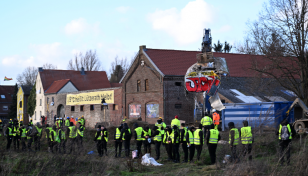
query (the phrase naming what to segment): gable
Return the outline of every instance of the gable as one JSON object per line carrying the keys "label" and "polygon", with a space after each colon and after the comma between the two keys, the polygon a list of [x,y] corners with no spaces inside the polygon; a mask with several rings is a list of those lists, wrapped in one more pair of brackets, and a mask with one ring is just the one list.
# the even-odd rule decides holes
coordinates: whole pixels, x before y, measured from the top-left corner
{"label": "gable", "polygon": [[57,93],[64,93],[75,92],[79,90],[71,83],[73,82],[68,81],[70,82],[66,82],[68,83],[62,87]]}

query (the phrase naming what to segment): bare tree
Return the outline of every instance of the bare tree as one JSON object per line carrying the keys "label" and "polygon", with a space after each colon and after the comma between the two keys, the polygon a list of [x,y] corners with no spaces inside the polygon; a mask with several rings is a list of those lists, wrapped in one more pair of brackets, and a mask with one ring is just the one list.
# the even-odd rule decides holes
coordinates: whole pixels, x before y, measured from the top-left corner
{"label": "bare tree", "polygon": [[249,41],[246,42],[253,44],[256,53],[264,55],[264,60],[253,59],[253,61],[251,69],[275,79],[284,88],[292,91],[308,105],[308,61],[307,57],[308,11],[308,0],[269,0],[269,3],[264,5],[264,9],[260,12],[258,21],[249,22]]}
{"label": "bare tree", "polygon": [[132,60],[130,61],[129,62],[127,58],[120,59],[119,60],[117,56],[114,61],[111,63],[111,67],[109,73],[110,73],[109,77],[109,81],[114,83],[117,82],[117,84],[128,70],[131,62],[132,62]]}
{"label": "bare tree", "polygon": [[53,70],[57,69],[57,66],[49,63],[45,63],[43,66],[43,69]]}
{"label": "bare tree", "polygon": [[17,81],[18,85],[24,85],[33,86],[35,84],[37,73],[37,69],[36,67],[32,67],[30,66],[26,68],[22,73],[17,75]]}
{"label": "bare tree", "polygon": [[101,62],[98,57],[95,50],[94,51],[90,50],[86,51],[85,55],[83,55],[83,53],[76,54],[73,59],[70,60],[68,66],[66,67],[70,70],[73,70],[80,71],[82,67],[87,71],[102,71],[103,69],[101,63]]}

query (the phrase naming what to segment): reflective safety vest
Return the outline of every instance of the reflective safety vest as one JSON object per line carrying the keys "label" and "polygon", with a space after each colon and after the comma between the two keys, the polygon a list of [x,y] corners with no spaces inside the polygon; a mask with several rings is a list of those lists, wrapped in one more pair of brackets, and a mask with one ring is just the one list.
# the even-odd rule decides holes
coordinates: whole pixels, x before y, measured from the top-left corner
{"label": "reflective safety vest", "polygon": [[170,135],[167,131],[164,136],[163,143],[168,144],[168,142],[167,142],[169,137],[171,134]]}
{"label": "reflective safety vest", "polygon": [[65,121],[65,126],[69,127],[70,125],[70,120],[68,119],[66,120]]}
{"label": "reflective safety vest", "polygon": [[219,123],[220,119],[220,115],[218,113],[214,112],[213,115],[213,121],[215,125],[219,125],[220,121]]}
{"label": "reflective safety vest", "polygon": [[[102,130],[97,138],[97,140],[101,140],[102,138],[102,134],[103,136]],[[94,134],[97,135],[97,132]]]}
{"label": "reflective safety vest", "polygon": [[[185,126],[183,129],[184,131],[183,142],[186,142],[186,140],[187,128]],[[182,133],[181,132],[181,134],[182,134]],[[181,137],[182,139],[182,136]]]}
{"label": "reflective safety vest", "polygon": [[252,136],[251,127],[249,126],[245,127],[242,127],[241,130],[241,138],[242,144],[251,144],[252,142]]}
{"label": "reflective safety vest", "polygon": [[82,137],[84,136],[84,128],[82,125],[80,128],[83,129],[82,131],[79,129],[77,129],[78,134]]}
{"label": "reflective safety vest", "polygon": [[200,145],[201,143],[200,142],[200,138],[199,133],[201,130],[202,129],[197,129],[196,131],[195,129],[194,136],[194,144],[196,145]]}
{"label": "reflective safety vest", "polygon": [[18,128],[14,126],[13,129],[14,129],[13,136],[17,136],[17,132]]}
{"label": "reflective safety vest", "polygon": [[75,126],[72,126],[68,127],[70,130],[69,134],[69,138],[76,138],[77,134],[77,129],[74,133],[74,131],[76,127]]}
{"label": "reflective safety vest", "polygon": [[[53,127],[46,127],[46,130],[49,130],[49,133],[52,128]],[[48,138],[47,133],[46,131],[46,138]]]}
{"label": "reflective safety vest", "polygon": [[[131,134],[131,131],[128,127],[129,134]],[[124,136],[122,136],[122,140],[125,140]]]}
{"label": "reflective safety vest", "polygon": [[[106,140],[107,143],[108,141],[109,134],[108,131],[104,131],[104,135],[107,136],[103,138]],[[130,130],[129,129],[129,131],[130,131]]]}
{"label": "reflective safety vest", "polygon": [[174,137],[175,139],[174,135],[174,131],[172,131],[172,134],[171,132],[170,137],[172,141],[172,143],[179,143],[179,135],[175,140]]}
{"label": "reflective safety vest", "polygon": [[9,136],[13,136],[12,129],[13,128],[8,127],[9,131]]}
{"label": "reflective safety vest", "polygon": [[140,140],[138,141],[143,140],[145,139],[141,137],[143,129],[142,127],[139,127],[135,129],[137,136],[137,140]]}
{"label": "reflective safety vest", "polygon": [[116,128],[116,139],[120,139],[121,132],[120,132],[119,128]]}
{"label": "reflective safety vest", "polygon": [[154,137],[154,141],[160,142],[162,139],[162,137],[161,130],[159,129],[156,130],[159,131],[159,134],[155,136]]}
{"label": "reflective safety vest", "polygon": [[180,120],[176,119],[173,119],[171,123],[171,127],[173,127],[175,124],[178,128],[179,130],[181,123],[180,125]]}
{"label": "reflective safety vest", "polygon": [[189,129],[188,133],[189,137],[189,142],[190,144],[194,144],[194,140],[193,131],[192,133]]}
{"label": "reflective safety vest", "polygon": [[27,137],[26,134],[27,133],[26,128],[23,128],[21,129],[22,131],[21,137],[23,138]]}
{"label": "reflective safety vest", "polygon": [[219,131],[215,129],[211,129],[210,132],[210,134],[209,143],[213,144],[217,144],[218,143]]}
{"label": "reflective safety vest", "polygon": [[212,120],[209,116],[205,116],[201,119],[201,123],[203,126],[210,125],[212,124]]}
{"label": "reflective safety vest", "polygon": [[[63,130],[59,129],[58,132],[58,134],[57,134],[60,138],[61,140],[65,140],[66,139],[65,132]],[[61,131],[61,135],[60,137],[60,133]]]}
{"label": "reflective safety vest", "polygon": [[40,128],[36,126],[35,126],[38,132],[37,136],[41,136],[42,132],[42,128]]}
{"label": "reflective safety vest", "polygon": [[[289,124],[287,124],[287,126],[289,133],[289,139],[292,139],[292,132]],[[279,139],[281,139],[281,134],[282,126],[280,123],[279,134]]]}
{"label": "reflective safety vest", "polygon": [[162,130],[163,127],[165,129],[166,128],[166,124],[163,122],[160,124],[156,123],[155,126],[156,126],[161,130],[161,134],[165,134],[165,130]]}
{"label": "reflective safety vest", "polygon": [[231,131],[233,130],[235,132],[233,145],[238,145],[239,143],[239,132],[237,128],[233,128],[230,130],[229,137],[229,144],[231,144]]}
{"label": "reflective safety vest", "polygon": [[84,127],[85,123],[85,119],[81,119],[81,123]]}
{"label": "reflective safety vest", "polygon": [[53,141],[52,137],[52,133],[54,136],[54,140],[56,140],[57,133],[56,135],[56,133],[52,128],[49,132],[49,137],[51,141]]}
{"label": "reflective safety vest", "polygon": [[[151,138],[151,129],[149,129],[148,132],[144,131],[142,132],[144,132],[144,136],[150,136]],[[143,140],[146,140],[144,137]]]}

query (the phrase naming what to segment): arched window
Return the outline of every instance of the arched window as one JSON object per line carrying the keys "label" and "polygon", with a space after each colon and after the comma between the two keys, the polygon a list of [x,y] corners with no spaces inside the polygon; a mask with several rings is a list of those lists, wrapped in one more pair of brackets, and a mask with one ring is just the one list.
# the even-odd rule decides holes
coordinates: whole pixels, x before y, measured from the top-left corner
{"label": "arched window", "polygon": [[137,80],[137,92],[140,92],[141,88],[141,81],[139,80]]}
{"label": "arched window", "polygon": [[149,83],[147,78],[145,81],[145,91],[148,91],[149,89]]}

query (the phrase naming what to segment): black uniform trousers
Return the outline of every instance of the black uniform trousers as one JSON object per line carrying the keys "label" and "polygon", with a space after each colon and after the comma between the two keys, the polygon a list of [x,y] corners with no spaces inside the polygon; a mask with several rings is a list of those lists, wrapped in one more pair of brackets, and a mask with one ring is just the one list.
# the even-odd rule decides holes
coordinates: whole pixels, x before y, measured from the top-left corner
{"label": "black uniform trousers", "polygon": [[139,158],[141,151],[141,149],[143,141],[141,140],[137,140],[137,148],[138,152],[137,153],[137,157]]}
{"label": "black uniform trousers", "polygon": [[31,138],[28,138],[27,136],[27,146],[29,151],[33,150],[31,148],[31,147],[33,140],[32,136]]}
{"label": "black uniform trousers", "polygon": [[172,158],[176,161],[179,161],[180,160],[179,147],[179,143],[172,144],[173,146],[172,145],[173,149],[173,157],[175,158]]}
{"label": "black uniform trousers", "polygon": [[195,153],[195,145],[193,144],[191,144],[189,148],[189,150],[190,156],[189,154],[190,161],[192,161]]}
{"label": "black uniform trousers", "polygon": [[241,145],[243,146],[243,156],[245,157],[247,153],[249,157],[249,160],[252,160],[252,155],[251,154],[252,148],[252,144],[245,144]]}
{"label": "black uniform trousers", "polygon": [[97,140],[96,143],[96,145],[99,156],[102,156],[102,140]]}
{"label": "black uniform trousers", "polygon": [[147,142],[149,141],[147,140],[148,139],[144,140],[144,149],[145,153],[150,153],[151,155],[151,144]]}
{"label": "black uniform trousers", "polygon": [[156,155],[156,159],[157,161],[160,157],[160,151],[161,141],[155,141],[155,147]]}
{"label": "black uniform trousers", "polygon": [[170,142],[170,144],[165,144],[166,150],[167,150],[168,158],[168,159],[172,160],[173,158],[173,154],[172,156],[173,152],[173,146]]}
{"label": "black uniform trousers", "polygon": [[208,145],[208,149],[211,160],[211,164],[215,164],[216,160],[216,154],[217,144],[213,144],[209,143]]}
{"label": "black uniform trousers", "polygon": [[107,157],[107,143],[103,138],[102,141],[102,156],[104,153],[105,150],[105,154]]}
{"label": "black uniform trousers", "polygon": [[231,148],[231,153],[232,161],[237,161],[238,158],[237,153],[237,148],[236,150],[237,146],[238,145],[233,145]]}
{"label": "black uniform trousers", "polygon": [[188,151],[187,142],[185,141],[186,142],[182,142],[182,147],[184,154],[184,161],[187,162],[188,160]]}
{"label": "black uniform trousers", "polygon": [[40,136],[35,136],[34,139],[35,150],[38,151],[36,150],[40,151]]}
{"label": "black uniform trousers", "polygon": [[121,140],[116,140],[115,143],[115,153],[117,157],[117,149],[119,146],[119,156],[121,156],[122,144]]}
{"label": "black uniform trousers", "polygon": [[280,156],[279,154],[280,163],[283,164],[284,162],[284,156],[286,156],[288,166],[290,163],[290,150],[291,146],[290,144],[291,140],[281,140],[279,141],[280,151]]}
{"label": "black uniform trousers", "polygon": [[200,160],[200,158],[202,150],[202,145],[195,145],[195,149],[197,150],[197,160]]}
{"label": "black uniform trousers", "polygon": [[14,150],[16,150],[16,145],[17,147],[18,150],[19,148],[19,140],[18,142],[19,136],[13,136],[13,140]]}
{"label": "black uniform trousers", "polygon": [[7,136],[7,150],[10,149],[11,144],[12,142],[12,138],[13,140],[12,136]]}
{"label": "black uniform trousers", "polygon": [[27,141],[26,137],[21,137],[21,140],[22,150],[26,150],[26,139]]}
{"label": "black uniform trousers", "polygon": [[130,149],[130,140],[125,140],[122,142],[124,142],[125,156],[128,157],[129,157]]}

